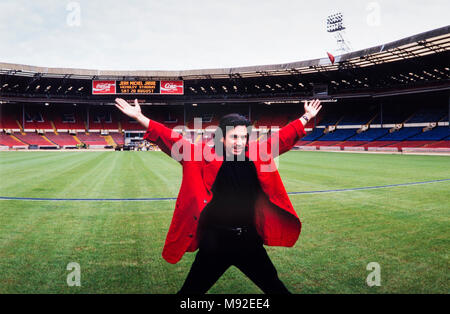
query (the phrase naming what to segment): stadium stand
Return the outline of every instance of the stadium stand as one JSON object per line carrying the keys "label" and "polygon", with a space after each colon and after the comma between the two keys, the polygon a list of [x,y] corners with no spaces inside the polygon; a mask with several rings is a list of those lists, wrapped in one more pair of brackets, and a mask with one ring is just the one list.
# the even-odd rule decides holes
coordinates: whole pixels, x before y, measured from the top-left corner
{"label": "stadium stand", "polygon": [[61,147],[73,147],[80,143],[71,135],[67,133],[60,133],[57,135],[53,133],[49,132],[50,133],[46,133],[46,137],[51,141]]}
{"label": "stadium stand", "polygon": [[20,128],[18,123],[16,122],[20,119],[19,117],[19,113],[13,106],[9,105],[2,105],[2,109],[0,115],[0,129],[12,129],[10,130],[18,129]]}
{"label": "stadium stand", "polygon": [[397,141],[373,141],[362,145],[364,147],[382,147],[397,143]]}
{"label": "stadium stand", "polygon": [[324,141],[318,140],[320,141],[315,141],[307,144],[304,146],[314,146],[318,147],[325,146],[335,146],[343,142],[341,141]]}
{"label": "stadium stand", "polygon": [[0,145],[9,147],[11,148],[17,146],[23,147],[27,147],[28,145],[16,139],[12,136],[8,135],[4,133],[0,133]]}
{"label": "stadium stand", "polygon": [[304,146],[312,142],[309,141],[300,140],[294,145],[298,147],[299,146]]}
{"label": "stadium stand", "polygon": [[24,118],[23,129],[28,130],[52,130],[53,128],[50,121],[44,112],[41,106],[25,106]]}
{"label": "stadium stand", "polygon": [[340,144],[339,146],[344,147],[354,147],[361,146],[368,143],[367,141],[357,141],[349,140]]}
{"label": "stadium stand", "polygon": [[117,145],[124,145],[124,135],[122,133],[114,132],[109,133],[109,134]]}
{"label": "stadium stand", "polygon": [[29,145],[35,145],[39,147],[56,147],[57,145],[46,139],[42,136],[35,133],[30,133],[28,132],[23,134],[19,133],[14,133],[13,135],[20,140],[20,141]]}
{"label": "stadium stand", "polygon": [[448,113],[439,121],[442,122],[449,122],[449,113]]}
{"label": "stadium stand", "polygon": [[386,103],[383,106],[382,112],[378,115],[375,118],[370,124],[397,124],[406,122],[410,118],[414,115],[417,109],[412,106],[406,106],[400,102],[390,104]]}
{"label": "stadium stand", "polygon": [[407,140],[402,142],[397,142],[393,144],[385,146],[388,147],[396,147],[400,148],[405,147],[423,147],[427,144],[433,143],[429,141],[413,141]]}
{"label": "stadium stand", "polygon": [[110,108],[106,108],[106,106],[94,106],[90,109],[89,116],[89,130],[118,130],[118,121],[113,112]]}
{"label": "stadium stand", "polygon": [[365,141],[369,142],[374,141],[386,135],[389,131],[389,129],[375,128],[371,128],[367,130],[367,131],[356,134],[352,137],[347,140],[350,141]]}
{"label": "stadium stand", "polygon": [[57,131],[78,130],[85,130],[86,126],[84,122],[85,121],[82,112],[78,108],[72,107],[66,107],[60,108],[55,108],[55,111],[53,115],[53,119],[54,125]]}
{"label": "stadium stand", "polygon": [[378,113],[364,112],[360,113],[348,113],[344,115],[341,121],[339,121],[339,125],[362,125],[367,123]]}
{"label": "stadium stand", "polygon": [[102,136],[98,133],[88,133],[90,134],[83,133],[79,133],[78,132],[77,137],[79,140],[87,145],[97,147],[103,147],[108,145],[108,144],[103,136]]}
{"label": "stadium stand", "polygon": [[440,142],[434,142],[426,145],[423,147],[432,148],[450,148],[450,138],[445,139],[447,140],[438,141]]}
{"label": "stadium stand", "polygon": [[119,122],[122,130],[144,130],[144,127],[143,127],[136,121],[127,117],[122,117]]}
{"label": "stadium stand", "polygon": [[331,112],[330,113],[324,114],[324,116],[320,122],[319,126],[325,126],[334,125],[338,124],[341,119],[343,119],[343,113]]}
{"label": "stadium stand", "polygon": [[450,136],[450,127],[438,126],[428,131],[422,132],[419,133],[409,138],[409,140],[415,141],[419,140],[432,141],[439,141],[444,139],[449,136]]}
{"label": "stadium stand", "polygon": [[446,116],[446,113],[444,108],[422,108],[417,112],[409,119],[408,119],[407,123],[416,123],[433,122],[437,122],[439,121]]}
{"label": "stadium stand", "polygon": [[[63,148],[75,147],[81,142],[93,147],[103,147],[109,145],[125,145],[124,135],[118,131],[129,130],[145,130],[139,124],[118,114],[116,109],[111,106],[99,106],[90,108],[90,115],[89,124],[83,122],[84,112],[87,107],[62,105],[59,109],[55,106],[50,110],[45,106],[25,107],[28,113],[23,117],[19,117],[19,112],[14,112],[12,106],[3,107],[0,121],[2,129],[15,129],[14,135],[18,140],[4,133],[0,145],[11,147],[19,145],[32,145],[40,147],[46,147],[55,146]],[[320,122],[316,121],[319,127],[314,128],[314,123],[306,136],[295,145],[300,146],[319,147],[323,146],[356,147],[430,147],[447,147],[449,143],[446,139],[449,135],[447,126],[438,126],[427,131],[422,131],[423,127],[404,127],[395,132],[389,132],[390,128],[371,127],[365,132],[357,133],[358,127],[344,128],[353,125],[359,127],[368,123],[375,125],[379,113],[370,110],[366,112],[355,110],[355,106],[344,106],[340,114],[325,109]],[[252,107],[252,121],[255,128],[262,126],[269,128],[275,126],[282,126],[299,117],[301,111],[298,106],[274,106],[262,105]],[[428,110],[413,105],[406,114],[396,116],[397,109],[392,109],[393,115],[390,119],[389,112],[385,113],[383,120],[399,122],[405,120],[407,124],[428,126],[431,122],[444,121],[449,116],[445,112],[446,108],[441,105]],[[238,111],[247,116],[248,105],[233,106],[211,105],[211,107],[205,106],[191,107],[187,110],[189,118],[188,127],[193,128],[193,118],[197,116],[203,118],[202,127],[216,126],[221,115]],[[184,120],[184,114],[181,107],[158,107],[154,108],[144,107],[145,113],[153,119],[170,127],[179,125],[180,120]],[[211,140],[211,133],[205,132],[200,137],[197,133],[189,132],[185,136],[194,142]],[[68,134],[66,130],[85,130],[87,124],[92,131],[89,135],[84,132],[78,132],[78,138]],[[337,128],[333,132],[324,133],[324,126],[337,124]],[[19,119],[24,119],[25,135],[21,134],[18,130],[20,123]],[[110,138],[99,135],[99,130],[109,130]],[[46,130],[44,137],[35,133],[34,130]],[[411,114],[409,119],[404,118],[407,114]]]}
{"label": "stadium stand", "polygon": [[333,132],[328,133],[322,136],[319,140],[320,141],[344,141],[350,138],[355,134],[356,130],[354,129],[338,129]]}
{"label": "stadium stand", "polygon": [[311,132],[306,135],[306,136],[302,138],[302,141],[314,141],[320,138],[323,134],[324,129],[320,128],[316,128]]}
{"label": "stadium stand", "polygon": [[411,137],[420,133],[422,129],[423,128],[414,127],[406,128],[404,127],[397,131],[391,132],[393,133],[388,133],[382,137],[377,140],[381,141],[403,141]]}

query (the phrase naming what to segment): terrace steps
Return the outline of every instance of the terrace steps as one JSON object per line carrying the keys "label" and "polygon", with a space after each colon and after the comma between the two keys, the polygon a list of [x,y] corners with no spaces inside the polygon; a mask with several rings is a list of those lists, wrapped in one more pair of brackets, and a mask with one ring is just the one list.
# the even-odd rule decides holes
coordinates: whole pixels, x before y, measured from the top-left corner
{"label": "terrace steps", "polygon": [[42,138],[48,142],[53,145],[57,145],[57,146],[59,145],[55,143],[48,138],[44,135],[42,135]]}
{"label": "terrace steps", "polygon": [[108,136],[104,136],[105,140],[106,141],[108,145],[115,146],[117,145],[113,139],[110,135],[106,135]]}
{"label": "terrace steps", "polygon": [[15,136],[11,134],[10,137],[16,141],[17,141],[22,144],[24,145],[28,145],[28,144],[22,141],[18,138]]}
{"label": "terrace steps", "polygon": [[53,121],[50,121],[50,122],[55,134],[58,135],[58,132],[56,127]]}

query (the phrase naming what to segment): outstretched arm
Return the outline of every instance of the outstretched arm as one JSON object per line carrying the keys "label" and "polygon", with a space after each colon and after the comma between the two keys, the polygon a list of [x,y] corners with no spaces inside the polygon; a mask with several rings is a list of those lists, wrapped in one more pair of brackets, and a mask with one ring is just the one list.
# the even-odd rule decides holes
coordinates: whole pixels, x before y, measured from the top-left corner
{"label": "outstretched arm", "polygon": [[[116,107],[126,115],[138,121],[143,126],[146,128],[146,132],[144,136],[144,139],[156,144],[164,152],[181,163],[184,161],[182,157],[188,158],[190,153],[192,144],[188,140],[184,139],[182,135],[158,122],[151,120],[142,114],[141,109],[136,98],[133,106],[123,99],[117,97],[116,102]],[[186,153],[186,157],[184,155],[184,149],[189,147]],[[175,151],[171,151],[173,147]]]}
{"label": "outstretched arm", "polygon": [[[305,112],[300,118],[293,121],[279,130],[279,132],[273,134],[267,141],[268,148],[274,156],[280,155],[290,150],[300,138],[306,135],[304,128],[310,119],[315,117],[322,107],[320,104],[320,100],[316,99],[309,102],[306,101],[304,106]],[[276,145],[273,148],[272,145]]]}

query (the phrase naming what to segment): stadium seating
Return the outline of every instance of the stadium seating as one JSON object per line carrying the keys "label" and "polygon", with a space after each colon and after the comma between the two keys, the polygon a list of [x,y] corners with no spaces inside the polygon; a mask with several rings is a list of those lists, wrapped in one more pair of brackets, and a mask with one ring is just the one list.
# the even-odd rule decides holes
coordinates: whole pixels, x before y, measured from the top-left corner
{"label": "stadium seating", "polygon": [[102,136],[98,133],[92,133],[88,134],[84,133],[79,133],[78,132],[77,137],[81,142],[91,146],[107,146],[108,144],[104,138],[103,136]]}
{"label": "stadium seating", "polygon": [[53,121],[55,126],[58,131],[63,130],[85,130],[86,126],[83,119],[83,116],[80,111],[78,111],[74,108],[70,107],[68,108],[61,108],[55,109],[53,116]]}
{"label": "stadium seating", "polygon": [[28,133],[28,132],[24,134],[18,133],[17,133],[12,134],[20,140],[20,141],[29,145],[44,146],[48,147],[52,146],[56,146],[56,144],[51,142],[47,140],[42,136],[35,133]]}
{"label": "stadium seating", "polygon": [[342,113],[335,112],[331,112],[325,115],[324,116],[318,125],[323,126],[336,125],[339,121],[339,120],[343,118]]}
{"label": "stadium seating", "polygon": [[61,147],[70,146],[75,146],[80,143],[76,141],[73,136],[67,133],[60,133],[57,135],[53,133],[49,132],[44,135],[51,141]]}
{"label": "stadium seating", "polygon": [[16,146],[28,146],[28,145],[24,143],[17,140],[13,137],[4,133],[0,133],[0,145],[3,146],[13,147]]}
{"label": "stadium seating", "polygon": [[28,130],[26,129],[37,130],[41,129],[44,130],[52,130],[53,128],[49,119],[43,106],[35,105],[30,106],[25,106],[24,118],[23,125],[23,129]]}
{"label": "stadium seating", "polygon": [[304,146],[308,144],[309,143],[311,142],[309,141],[300,140],[296,142],[295,146]]}
{"label": "stadium seating", "polygon": [[[296,146],[374,147],[398,148],[407,147],[431,148],[436,147],[447,147],[450,137],[448,126],[438,126],[428,131],[421,130],[431,122],[446,122],[448,118],[448,109],[446,105],[423,108],[422,106],[406,106],[402,104],[384,104],[383,109],[383,125],[394,123],[407,123],[400,130],[390,133],[391,126],[380,128],[381,116],[378,105],[370,105],[366,107],[356,101],[350,101],[345,105],[326,104],[320,114],[304,127],[309,129],[307,135],[298,141]],[[125,116],[114,106],[59,104],[46,106],[42,104],[1,104],[0,129],[13,129],[18,140],[6,134],[2,135],[0,145],[11,147],[16,145],[57,146],[75,146],[79,143],[76,138],[68,134],[67,130],[78,130],[78,140],[92,146],[106,146],[113,143],[124,145],[124,131],[134,130],[145,131],[145,128],[134,120]],[[186,119],[188,128],[194,129],[194,117],[202,117],[202,129],[210,126],[216,126],[223,115],[234,112],[250,117],[254,127],[282,127],[303,114],[303,104],[240,104],[226,105],[216,104],[200,104],[196,106],[141,106],[143,113],[152,119],[161,123],[170,128],[182,125]],[[210,135],[205,135],[199,137],[197,133],[190,133],[185,136],[192,141],[210,140]],[[356,126],[370,124],[370,128],[366,131],[358,134]],[[325,134],[323,126],[338,125],[335,131]],[[44,137],[30,131],[40,129],[46,130]],[[100,135],[100,130],[108,130],[111,137],[106,138]],[[345,125],[356,125],[351,129],[341,129]],[[27,132],[25,136],[16,130],[23,128]],[[88,126],[90,134],[84,134]],[[89,122],[84,122],[89,114]],[[52,132],[58,130],[58,134]]]}
{"label": "stadium seating", "polygon": [[436,127],[431,130],[425,132],[421,132],[409,138],[411,140],[420,140],[437,141],[442,140],[447,137],[450,136],[450,128],[445,126],[440,126]]}
{"label": "stadium seating", "polygon": [[19,116],[19,111],[10,105],[9,106],[3,105],[1,106],[0,117],[0,130],[3,129],[19,129],[19,125],[17,121],[22,119]]}
{"label": "stadium seating", "polygon": [[145,128],[138,123],[138,122],[131,118],[124,116],[119,120],[122,130],[144,130]]}
{"label": "stadium seating", "polygon": [[397,131],[390,133],[388,133],[382,137],[377,140],[384,141],[402,141],[407,139],[415,135],[418,135],[422,130],[422,128],[416,127],[410,127],[408,128],[404,127]]}
{"label": "stadium seating", "polygon": [[339,145],[339,146],[344,147],[352,147],[361,146],[368,143],[367,141],[359,141],[349,140],[344,142],[340,144]]}
{"label": "stadium seating", "polygon": [[320,128],[316,128],[311,132],[307,134],[307,135],[302,138],[303,141],[314,141],[320,138],[323,134],[324,129]]}
{"label": "stadium seating", "polygon": [[[225,108],[221,105],[201,105],[194,107],[189,107],[186,111],[186,122],[187,128],[192,129],[194,128],[194,118],[202,118],[202,129],[211,126],[217,126],[219,123],[219,119],[220,117],[232,112],[229,108]],[[235,109],[235,112],[242,114],[248,118],[248,107],[245,107],[237,105]],[[180,118],[181,122],[177,125],[183,125],[183,116],[180,111],[181,116]],[[246,108],[246,110],[243,109]]]}
{"label": "stadium seating", "polygon": [[424,147],[429,148],[450,148],[450,138],[448,139],[437,142],[433,142],[424,146]]}
{"label": "stadium seating", "polygon": [[422,128],[416,127],[403,128],[396,132],[389,133],[389,129],[370,129],[359,134],[356,133],[356,129],[338,129],[333,132],[327,134],[323,134],[323,129],[317,128],[297,142],[296,146],[317,146],[315,147],[325,146],[355,147],[359,146],[367,148],[370,147],[395,147],[399,148],[406,147],[432,147],[438,141],[443,140],[435,147],[446,147],[448,145],[444,139],[449,137],[449,127],[438,127],[430,131],[422,132]]}
{"label": "stadium seating", "polygon": [[423,147],[428,144],[433,143],[430,141],[417,141],[405,140],[407,141],[397,142],[393,144],[387,145],[385,146],[388,147],[400,147],[398,148],[405,147]]}
{"label": "stadium seating", "polygon": [[382,115],[377,115],[371,124],[385,124],[396,124],[403,123],[412,117],[417,110],[413,107],[406,106],[402,106],[398,104],[388,104],[383,107]]}
{"label": "stadium seating", "polygon": [[397,143],[397,141],[373,141],[362,145],[364,147],[382,147]]}
{"label": "stadium seating", "polygon": [[343,141],[325,141],[320,140],[312,142],[311,142],[305,145],[306,146],[318,146],[316,147],[325,146],[337,146],[339,144],[343,143]]}
{"label": "stadium seating", "polygon": [[124,135],[122,133],[114,132],[109,133],[109,134],[117,145],[124,145]]}
{"label": "stadium seating", "polygon": [[433,122],[437,122],[441,120],[446,114],[446,112],[444,108],[423,108],[419,110],[406,122],[410,123],[414,123]]}
{"label": "stadium seating", "polygon": [[[303,112],[301,109],[302,106],[297,104],[293,105],[292,104],[288,105],[275,105],[253,106],[252,107],[251,121],[255,128],[264,127],[270,128],[271,127],[282,127],[286,125],[295,119],[300,118]],[[309,121],[305,128],[312,128],[314,125],[314,119],[313,121]],[[245,111],[247,108],[244,107],[243,110]]]}
{"label": "stadium seating", "polygon": [[367,131],[359,133],[354,133],[356,134],[347,140],[349,141],[373,141],[378,139],[382,137],[388,133],[390,129],[374,128],[372,129],[368,129]]}
{"label": "stadium seating", "polygon": [[368,111],[369,112],[361,112],[351,113],[345,114],[341,120],[340,120],[338,125],[362,125],[367,124],[374,115],[374,114]]}
{"label": "stadium seating", "polygon": [[[184,123],[184,116],[183,112],[178,110],[173,110],[175,111],[169,111],[165,112],[161,121],[160,122],[164,124],[166,126],[170,128],[173,128],[179,125],[183,125]],[[215,123],[214,121],[213,119],[213,123]],[[212,117],[215,118],[217,117]]]}
{"label": "stadium seating", "polygon": [[106,106],[95,106],[89,110],[89,130],[118,130],[118,120],[111,109]]}
{"label": "stadium seating", "polygon": [[351,137],[355,134],[356,130],[354,129],[338,129],[333,132],[328,133],[320,137],[319,141],[344,141]]}

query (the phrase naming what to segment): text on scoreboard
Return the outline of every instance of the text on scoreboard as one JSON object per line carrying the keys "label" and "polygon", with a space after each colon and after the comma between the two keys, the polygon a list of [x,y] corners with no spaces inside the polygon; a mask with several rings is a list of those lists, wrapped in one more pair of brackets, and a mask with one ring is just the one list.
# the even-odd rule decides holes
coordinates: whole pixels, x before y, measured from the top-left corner
{"label": "text on scoreboard", "polygon": [[138,81],[116,80],[109,81],[101,80],[92,80],[92,94],[104,95],[113,94],[167,94],[184,95],[184,85],[183,81],[167,81],[145,80]]}

